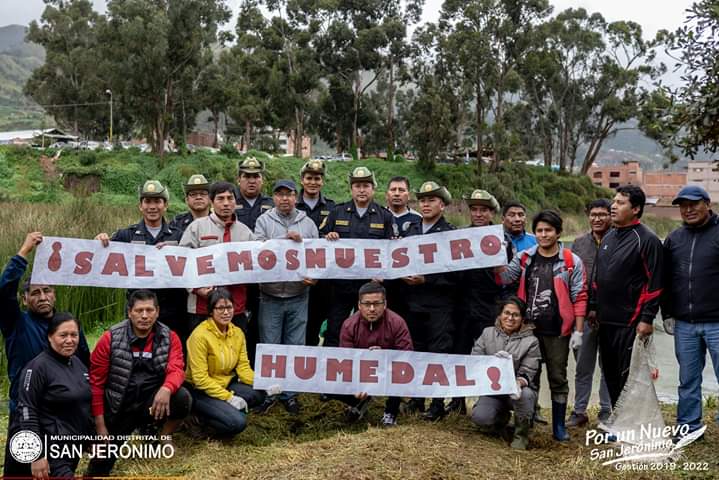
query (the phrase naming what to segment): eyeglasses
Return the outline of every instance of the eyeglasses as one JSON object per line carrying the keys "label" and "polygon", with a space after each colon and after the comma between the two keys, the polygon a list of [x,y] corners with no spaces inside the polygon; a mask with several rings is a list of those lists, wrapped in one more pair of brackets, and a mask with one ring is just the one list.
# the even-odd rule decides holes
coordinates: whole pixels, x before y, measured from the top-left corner
{"label": "eyeglasses", "polygon": [[591,219],[604,219],[610,216],[609,215],[608,213],[599,213],[597,214],[590,214],[589,217]]}
{"label": "eyeglasses", "polygon": [[187,196],[191,198],[205,197],[209,196],[208,192],[204,191],[192,191],[188,193],[187,192]]}
{"label": "eyeglasses", "polygon": [[232,306],[217,306],[213,309],[219,312],[230,312],[234,310],[234,307]]}
{"label": "eyeglasses", "polygon": [[503,311],[502,314],[503,316],[512,318],[517,319],[517,318],[521,318],[521,314],[516,312],[511,312]]}
{"label": "eyeglasses", "polygon": [[365,307],[366,308],[379,308],[385,304],[385,303],[386,302],[383,301],[379,302],[359,302],[361,306]]}

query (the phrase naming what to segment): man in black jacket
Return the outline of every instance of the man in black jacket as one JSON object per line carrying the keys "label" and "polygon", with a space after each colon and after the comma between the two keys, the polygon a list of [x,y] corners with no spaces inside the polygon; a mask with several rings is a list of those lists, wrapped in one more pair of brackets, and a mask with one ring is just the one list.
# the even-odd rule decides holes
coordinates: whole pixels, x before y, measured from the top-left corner
{"label": "man in black jacket", "polygon": [[[456,273],[443,273],[427,275],[412,275],[402,279],[406,284],[404,291],[409,310],[407,322],[415,350],[436,353],[452,353],[452,334],[453,328],[452,313],[455,302]],[[451,203],[451,196],[445,187],[441,187],[435,181],[424,182],[416,193],[423,222],[411,226],[406,237],[454,230],[456,228],[447,222],[443,215],[444,208]],[[434,398],[423,418],[432,421],[438,420],[446,415],[443,398]],[[425,400],[420,398],[411,400],[410,410],[423,410]]]}
{"label": "man in black jacket", "polygon": [[[350,188],[352,197],[351,201],[339,204],[333,209],[320,226],[320,232],[327,240],[335,241],[348,238],[371,239],[390,239],[393,235],[391,214],[383,207],[372,201],[376,185],[374,174],[367,167],[357,167],[349,175]],[[348,318],[357,304],[358,293],[360,288],[368,280],[333,280],[331,301],[327,314],[327,327],[324,346],[338,347],[342,323]]]}
{"label": "man in black jacket", "polygon": [[659,308],[659,298],[662,292],[662,244],[656,235],[640,222],[646,199],[644,192],[636,185],[626,185],[618,188],[611,207],[611,217],[614,228],[605,235],[601,242],[595,265],[595,284],[589,308],[597,311],[597,320],[599,324],[599,347],[602,360],[602,368],[613,407],[619,398],[628,376],[635,335],[645,336],[653,334],[653,322]]}
{"label": "man in black jacket", "polygon": [[664,243],[665,287],[662,299],[662,311],[666,333],[674,334],[676,358],[679,364],[679,378],[677,416],[677,425],[688,425],[690,433],[702,427],[702,374],[706,359],[706,350],[710,352],[716,377],[719,381],[719,299],[715,287],[719,282],[719,217],[711,211],[710,197],[704,189],[698,186],[691,185],[683,187],[672,203],[679,205],[683,225],[669,234]]}
{"label": "man in black jacket", "polygon": [[[155,245],[177,245],[182,235],[181,231],[173,228],[167,223],[164,217],[169,205],[169,190],[157,180],[147,180],[139,191],[139,209],[142,214],[141,221],[126,228],[117,230],[110,236],[106,233],[99,233],[94,239],[100,240],[103,246],[107,247],[110,241],[138,244]],[[154,291],[157,296],[160,307],[160,315],[158,320],[168,326],[180,335],[189,335],[187,321],[187,293],[185,289],[159,289]],[[136,289],[127,289],[127,299]]]}

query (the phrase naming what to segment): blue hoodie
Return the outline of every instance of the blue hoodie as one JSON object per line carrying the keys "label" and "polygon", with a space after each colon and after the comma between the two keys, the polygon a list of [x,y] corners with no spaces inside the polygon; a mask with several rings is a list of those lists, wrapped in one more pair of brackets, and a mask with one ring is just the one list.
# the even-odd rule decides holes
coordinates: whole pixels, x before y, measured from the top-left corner
{"label": "blue hoodie", "polygon": [[[21,256],[15,255],[8,263],[0,279],[0,330],[5,340],[5,350],[8,361],[8,375],[10,382],[10,412],[14,411],[17,403],[19,374],[27,363],[47,348],[48,319],[34,315],[33,313],[21,310],[17,295],[19,284],[28,266],[27,260]],[[90,353],[84,334],[81,328],[79,345],[76,355],[89,369],[89,361]]]}

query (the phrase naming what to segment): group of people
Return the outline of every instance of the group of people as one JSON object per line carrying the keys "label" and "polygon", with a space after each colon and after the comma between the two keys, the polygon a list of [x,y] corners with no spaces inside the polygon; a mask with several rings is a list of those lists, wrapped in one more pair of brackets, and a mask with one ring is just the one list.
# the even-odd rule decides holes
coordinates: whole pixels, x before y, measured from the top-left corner
{"label": "group of people", "polygon": [[[684,187],[676,198],[684,223],[662,243],[641,221],[646,197],[638,186],[620,186],[612,200],[598,199],[587,206],[590,231],[574,241],[570,250],[560,242],[564,220],[556,210],[542,210],[531,221],[532,234],[526,231],[526,207],[514,201],[501,206],[492,194],[479,188],[463,197],[472,220],[468,228],[491,225],[496,216],[501,215],[508,261],[506,266],[409,277],[388,281],[331,280],[265,283],[257,285],[213,285],[192,289],[128,290],[127,318],[104,332],[91,354],[76,316],[55,311],[55,291],[50,285],[19,284],[28,267],[28,257],[43,238],[40,232],[30,233],[0,277],[0,297],[4,313],[0,325],[5,341],[11,387],[8,444],[15,433],[28,429],[38,435],[100,435],[114,442],[137,429],[155,431],[162,442],[184,422],[222,439],[244,431],[248,412],[265,413],[279,402],[292,415],[302,411],[297,394],[274,386],[265,391],[254,390],[252,362],[255,344],[314,345],[368,349],[392,349],[461,354],[495,355],[513,359],[518,393],[506,396],[483,396],[472,406],[471,419],[484,431],[509,437],[513,448],[526,449],[532,423],[545,421],[537,404],[542,364],[546,370],[552,401],[552,433],[559,442],[569,440],[568,427],[585,425],[597,356],[602,369],[599,420],[608,418],[626,383],[634,338],[651,334],[660,303],[667,332],[674,332],[680,371],[678,423],[700,428],[702,420],[701,376],[708,347],[719,378],[719,303],[709,287],[719,276],[719,219],[712,211],[708,194],[697,186]],[[264,164],[251,156],[239,162],[237,184],[221,181],[211,183],[201,174],[192,175],[183,187],[188,211],[166,222],[169,192],[157,179],[145,182],[139,192],[140,221],[111,235],[102,232],[95,237],[106,247],[110,241],[199,248],[218,243],[276,239],[395,239],[456,229],[443,215],[453,200],[446,188],[430,180],[415,190],[419,212],[409,208],[410,186],[408,178],[394,176],[386,186],[386,207],[374,202],[376,181],[368,167],[357,167],[349,174],[350,201],[336,204],[322,193],[327,166],[320,160],[307,161],[300,173],[301,189],[290,178],[274,182],[271,198],[262,194]],[[39,478],[71,476],[78,459],[52,459],[42,455],[28,465],[14,459],[7,446],[4,474]],[[465,399],[411,398],[403,410],[436,422],[452,411],[465,412]],[[322,400],[338,400],[347,404],[346,419],[356,422],[366,414],[370,399],[364,392],[353,395],[322,395]],[[568,387],[567,367],[570,350],[576,358],[575,405],[567,421]],[[381,425],[396,426],[403,400],[388,397]],[[92,458],[87,474],[108,475],[115,458]],[[511,410],[514,414],[513,432],[508,429]]]}

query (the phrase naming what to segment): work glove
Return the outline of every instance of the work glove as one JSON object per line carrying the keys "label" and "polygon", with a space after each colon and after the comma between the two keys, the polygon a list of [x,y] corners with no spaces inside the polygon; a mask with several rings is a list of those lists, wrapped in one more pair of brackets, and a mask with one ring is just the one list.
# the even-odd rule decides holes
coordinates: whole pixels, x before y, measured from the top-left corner
{"label": "work glove", "polygon": [[229,399],[226,401],[232,406],[238,410],[247,412],[248,406],[246,402],[243,398],[236,395],[234,395]]}
{"label": "work glove", "polygon": [[511,400],[519,400],[521,396],[521,392],[523,387],[527,385],[526,380],[522,378],[517,378],[516,381],[517,389],[517,393],[511,394],[509,396]]}
{"label": "work glove", "polygon": [[272,396],[279,395],[283,391],[281,386],[276,384],[267,388],[266,392],[268,396]]}
{"label": "work glove", "polygon": [[571,335],[569,343],[569,348],[572,350],[578,350],[581,346],[583,342],[583,333],[575,330]]}
{"label": "work glove", "polygon": [[669,335],[674,335],[675,326],[675,322],[674,318],[670,317],[665,317],[667,318],[663,318],[663,325],[665,332]]}
{"label": "work glove", "polygon": [[496,357],[501,358],[512,359],[512,355],[509,353],[503,350],[500,350],[494,354]]}

